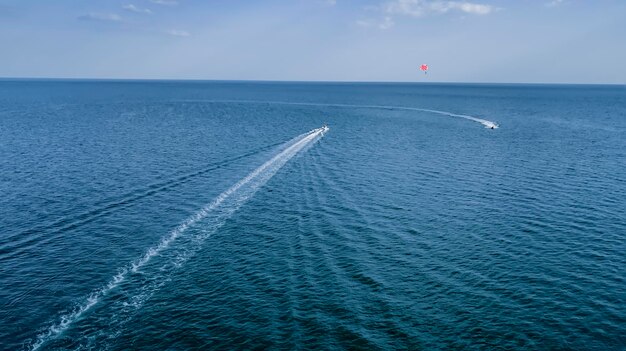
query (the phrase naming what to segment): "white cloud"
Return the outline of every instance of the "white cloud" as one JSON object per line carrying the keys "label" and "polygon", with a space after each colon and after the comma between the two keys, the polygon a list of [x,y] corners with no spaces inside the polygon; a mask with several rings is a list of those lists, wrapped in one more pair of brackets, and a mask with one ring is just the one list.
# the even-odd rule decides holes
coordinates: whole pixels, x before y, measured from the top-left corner
{"label": "white cloud", "polygon": [[[486,15],[500,9],[490,5],[475,3],[464,1],[425,0],[424,0],[393,0],[382,3],[378,6],[366,6],[365,9],[384,13],[381,21],[362,20],[354,22],[359,26],[364,27],[370,27],[375,26],[382,30],[388,29],[395,26],[394,17],[399,16],[421,17],[430,14],[443,14],[451,12],[458,12],[475,15]],[[564,0],[554,0],[558,2]]]}
{"label": "white cloud", "polygon": [[490,5],[470,3],[466,2],[449,2],[446,11],[452,9],[456,9],[469,14],[484,15],[488,14],[494,11],[494,7]]}
{"label": "white cloud", "polygon": [[171,29],[173,30],[168,30],[164,33],[166,33],[173,36],[182,37],[189,37],[191,34],[188,32],[183,30]]}
{"label": "white cloud", "polygon": [[389,14],[407,15],[415,17],[419,17],[431,13],[447,13],[453,11],[460,11],[468,14],[485,15],[497,10],[492,6],[490,5],[459,1],[422,0],[395,0],[384,4],[383,7],[384,11]]}
{"label": "white cloud", "polygon": [[385,30],[390,28],[395,25],[395,23],[390,16],[385,16],[383,20],[378,26],[380,29]]}
{"label": "white cloud", "polygon": [[358,20],[354,23],[358,26],[363,27],[370,27],[374,24],[370,21],[364,20]]}
{"label": "white cloud", "polygon": [[176,0],[150,0],[151,2],[159,5],[170,6],[175,6],[179,4],[180,3]]}
{"label": "white cloud", "polygon": [[394,26],[395,24],[392,17],[388,16],[385,16],[381,21],[371,20],[373,19],[365,20],[359,20],[355,21],[356,26],[367,28],[376,27],[382,30],[385,30],[390,28]]}
{"label": "white cloud", "polygon": [[554,7],[558,6],[564,2],[563,0],[553,0],[545,4],[548,7]]}
{"label": "white cloud", "polygon": [[100,21],[119,22],[123,21],[122,17],[116,14],[112,13],[91,13],[83,15],[82,15],[77,18],[81,20]]}
{"label": "white cloud", "polygon": [[151,14],[152,12],[150,9],[146,8],[140,8],[136,6],[133,4],[128,4],[122,6],[123,9],[131,12],[140,13]]}

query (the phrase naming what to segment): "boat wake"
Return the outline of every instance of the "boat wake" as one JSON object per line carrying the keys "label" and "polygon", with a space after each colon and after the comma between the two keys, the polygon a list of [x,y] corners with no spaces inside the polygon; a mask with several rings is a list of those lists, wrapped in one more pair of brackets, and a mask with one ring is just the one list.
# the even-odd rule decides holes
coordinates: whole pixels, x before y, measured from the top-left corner
{"label": "boat wake", "polygon": [[[73,216],[64,217],[52,223],[43,225],[37,225],[15,234],[0,239],[0,262],[10,259],[27,251],[38,247],[56,239],[58,235],[72,229],[76,229],[119,210],[124,210],[132,206],[138,201],[156,194],[162,191],[177,187],[198,177],[244,158],[255,155],[268,150],[282,143],[273,143],[221,161],[209,164],[205,168],[189,173],[178,175],[164,181],[153,183],[141,188],[136,189],[119,197],[94,205],[92,209]],[[44,232],[46,235],[37,235]]]}
{"label": "boat wake", "polygon": [[415,108],[406,108],[405,106],[404,110],[414,110],[424,112],[428,112],[452,117],[461,118],[473,121],[480,123],[486,127],[484,128],[495,129],[500,128],[497,123],[487,120],[467,115],[451,113],[450,112],[435,110]]}
{"label": "boat wake", "polygon": [[[87,326],[81,329],[80,336],[84,341],[71,340],[82,345],[87,344],[102,345],[103,341],[113,339],[120,332],[112,329],[119,328],[131,318],[133,313],[169,280],[174,271],[180,268],[201,249],[204,241],[225,224],[226,220],[248,200],[282,168],[290,159],[309,148],[325,134],[329,129],[325,126],[298,136],[284,144],[276,155],[225,191],[212,201],[186,220],[164,237],[158,244],[147,250],[144,255],[122,269],[105,285],[94,291],[80,304],[70,311],[61,315],[56,321],[46,328],[28,348],[32,350],[37,350],[57,339],[85,314],[105,299],[115,289],[115,295],[107,305],[106,318],[99,318],[95,323],[100,325]],[[195,228],[192,233],[186,233],[191,227]]]}
{"label": "boat wake", "polygon": [[324,103],[291,102],[275,101],[240,100],[181,100],[185,102],[227,103],[237,103],[283,105],[308,106],[330,107],[347,108],[356,108],[377,109],[394,110],[413,111],[424,112],[464,119],[480,123],[486,128],[493,129],[499,128],[499,126],[496,122],[472,116],[437,110],[413,107],[378,105],[366,105],[346,104]]}

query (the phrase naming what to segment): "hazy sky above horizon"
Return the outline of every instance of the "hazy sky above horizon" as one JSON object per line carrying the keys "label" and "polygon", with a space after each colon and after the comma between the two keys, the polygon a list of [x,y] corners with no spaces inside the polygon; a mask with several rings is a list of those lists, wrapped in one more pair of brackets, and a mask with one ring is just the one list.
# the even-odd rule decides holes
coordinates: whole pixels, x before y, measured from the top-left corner
{"label": "hazy sky above horizon", "polygon": [[[564,83],[626,83],[626,0],[487,0],[465,1],[415,0],[270,0],[266,1],[134,0],[64,0],[46,1],[0,0],[0,77],[117,78],[354,81],[511,82]],[[421,74],[418,68],[423,62],[430,66],[428,75]]]}

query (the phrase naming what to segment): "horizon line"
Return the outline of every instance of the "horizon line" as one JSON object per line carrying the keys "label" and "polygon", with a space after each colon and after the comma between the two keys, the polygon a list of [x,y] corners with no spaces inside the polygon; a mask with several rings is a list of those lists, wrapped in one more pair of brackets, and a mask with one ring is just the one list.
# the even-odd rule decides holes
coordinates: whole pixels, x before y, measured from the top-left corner
{"label": "horizon line", "polygon": [[247,79],[215,79],[193,78],[117,78],[107,77],[103,78],[83,77],[0,77],[0,81],[85,81],[134,82],[225,82],[248,83],[308,83],[331,84],[461,84],[484,85],[590,85],[613,86],[626,86],[626,82],[622,83],[584,83],[578,82],[574,83],[556,82],[481,82],[459,81],[379,81],[371,81],[365,80],[361,81],[339,80],[285,80]]}

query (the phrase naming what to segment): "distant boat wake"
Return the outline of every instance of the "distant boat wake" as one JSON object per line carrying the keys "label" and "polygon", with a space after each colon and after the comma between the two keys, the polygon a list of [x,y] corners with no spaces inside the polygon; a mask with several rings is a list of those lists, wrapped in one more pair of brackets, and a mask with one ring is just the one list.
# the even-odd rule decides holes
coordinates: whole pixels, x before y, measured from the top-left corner
{"label": "distant boat wake", "polygon": [[[169,280],[174,271],[182,267],[185,262],[196,254],[202,247],[203,242],[225,224],[226,220],[246,202],[284,166],[293,157],[309,148],[329,130],[325,126],[300,135],[285,143],[277,154],[221,194],[211,202],[186,220],[164,237],[158,244],[147,250],[144,255],[121,270],[105,285],[91,293],[82,304],[78,305],[72,310],[60,316],[53,324],[46,328],[28,348],[32,350],[37,350],[57,339],[77,321],[95,306],[102,301],[115,289],[115,298],[106,306],[109,318],[100,318],[94,323],[102,323],[101,326],[88,326],[81,330],[82,346],[86,343],[101,347],[108,341],[113,340],[119,332],[113,324],[119,328],[131,318],[133,313],[161,287]],[[191,233],[185,233],[193,226],[195,230]]]}
{"label": "distant boat wake", "polygon": [[310,106],[330,107],[349,108],[356,108],[379,109],[393,110],[414,111],[432,113],[451,117],[460,118],[480,123],[486,128],[493,129],[499,128],[499,125],[495,122],[468,115],[460,114],[444,111],[429,109],[412,107],[398,106],[374,105],[339,104],[331,103],[317,103],[295,102],[244,100],[182,100],[186,102],[228,103],[239,103],[281,105]]}
{"label": "distant boat wake", "polygon": [[450,113],[450,112],[435,110],[426,109],[412,108],[403,107],[397,109],[409,110],[413,110],[438,114],[445,115],[452,117],[462,118],[480,123],[486,127],[484,128],[496,129],[500,126],[495,122],[479,118],[467,115]]}

